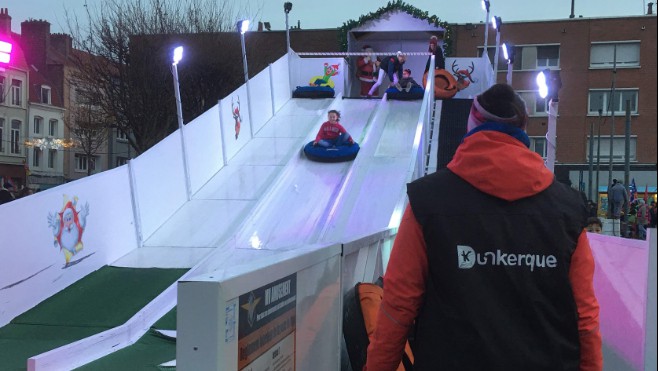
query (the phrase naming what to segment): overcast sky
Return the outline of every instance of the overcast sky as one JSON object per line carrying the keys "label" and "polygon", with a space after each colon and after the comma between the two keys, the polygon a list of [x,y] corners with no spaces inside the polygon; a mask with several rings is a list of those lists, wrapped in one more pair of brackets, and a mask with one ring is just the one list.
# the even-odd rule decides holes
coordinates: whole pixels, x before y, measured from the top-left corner
{"label": "overcast sky", "polygon": [[[340,26],[346,21],[356,19],[385,5],[387,1],[363,0],[292,0],[293,7],[289,17],[291,25],[296,25],[299,20],[303,29],[324,28],[335,28]],[[29,19],[42,19],[51,22],[51,32],[66,32],[66,19],[65,10],[84,16],[84,4],[87,3],[92,9],[102,3],[102,0],[13,0],[0,6],[7,7],[12,18],[12,30],[20,33],[20,22]],[[491,0],[491,15],[501,16],[503,22],[508,21],[559,19],[568,18],[571,12],[571,0]],[[485,16],[480,0],[408,0],[407,3],[436,15],[442,20],[451,23],[476,23],[484,20]],[[637,15],[645,14],[649,0],[575,0],[575,15],[586,17],[603,17]],[[273,30],[285,28],[285,15],[283,11],[283,1],[273,0],[233,0],[239,6],[247,3],[252,10],[258,10],[260,20],[270,22]]]}

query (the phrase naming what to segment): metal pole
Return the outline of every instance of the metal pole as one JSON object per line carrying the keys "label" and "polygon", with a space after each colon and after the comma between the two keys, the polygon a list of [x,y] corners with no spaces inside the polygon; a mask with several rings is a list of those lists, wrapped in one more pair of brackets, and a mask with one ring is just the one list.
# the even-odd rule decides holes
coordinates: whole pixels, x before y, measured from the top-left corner
{"label": "metal pole", "polygon": [[554,172],[554,167],[556,156],[556,124],[558,112],[558,101],[551,99],[549,103],[549,110],[548,127],[546,136],[547,142],[547,156],[546,165],[548,169],[552,172]]}
{"label": "metal pole", "polygon": [[174,87],[176,102],[178,124],[180,133],[183,158],[184,175],[185,179],[187,200],[190,201],[191,199],[191,188],[188,165],[186,148],[184,136],[184,130],[181,101],[179,86],[179,79],[178,75],[177,64],[172,64],[172,71],[174,83]]}
{"label": "metal pole", "polygon": [[592,121],[590,122],[589,143],[589,165],[588,188],[588,198],[591,202],[592,198],[593,166],[593,153],[594,141],[593,132],[594,122]]}
{"label": "metal pole", "polygon": [[616,66],[616,45],[615,43],[613,58],[613,72],[611,93],[610,95],[609,106],[611,106],[611,125],[609,149],[609,166],[608,187],[612,184],[613,172],[613,149],[614,145],[615,123],[615,103],[614,99],[615,93]]}
{"label": "metal pole", "polygon": [[244,75],[245,83],[249,81],[248,74],[248,70],[246,54],[245,39],[244,33],[241,32],[240,34],[242,51],[243,63]]}
{"label": "metal pole", "polygon": [[498,79],[497,77],[498,67],[499,52],[500,42],[500,32],[501,31],[497,30],[496,35],[495,55],[494,56],[494,66],[493,70],[494,74],[494,79],[495,77],[494,83],[497,83]]}
{"label": "metal pole", "polygon": [[487,9],[485,23],[484,22],[485,27],[484,44],[484,50],[483,55],[488,53],[488,39],[489,27],[489,23],[490,11],[488,10]]}
{"label": "metal pole", "polygon": [[290,39],[289,20],[289,15],[287,11],[285,14],[286,31],[287,49],[287,53],[290,53],[291,49],[290,43]]}
{"label": "metal pole", "polygon": [[[624,176],[624,184],[628,192],[630,184],[630,139],[631,121],[630,104],[630,100],[626,100],[626,104],[625,137],[625,153]],[[625,212],[626,218],[628,217],[629,207],[629,203],[627,203]]]}
{"label": "metal pole", "polygon": [[599,118],[597,130],[597,147],[596,180],[596,185],[597,193],[596,191],[597,201],[597,207],[601,205],[598,205],[598,199],[599,191],[598,191],[600,184],[600,153],[601,135],[602,113],[602,109],[599,109]]}
{"label": "metal pole", "polygon": [[508,63],[506,80],[508,85],[511,86],[512,86],[512,79],[513,67],[513,63]]}

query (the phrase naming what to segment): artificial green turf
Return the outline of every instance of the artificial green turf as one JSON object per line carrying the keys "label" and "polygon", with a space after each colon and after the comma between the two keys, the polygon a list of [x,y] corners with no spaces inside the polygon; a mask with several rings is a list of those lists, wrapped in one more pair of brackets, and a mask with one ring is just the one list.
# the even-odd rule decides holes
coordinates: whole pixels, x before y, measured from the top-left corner
{"label": "artificial green turf", "polygon": [[76,369],[81,371],[126,370],[159,370],[158,365],[176,359],[176,344],[175,339],[167,339],[155,332],[155,329],[166,330],[176,330],[176,308],[174,308],[154,324],[150,331],[148,332],[133,345],[120,350],[98,360]]}
{"label": "artificial green turf", "polygon": [[123,324],[136,313],[185,273],[187,269],[122,268],[106,266],[92,273],[12,320],[10,324],[0,328],[0,370],[26,370],[27,358]]}

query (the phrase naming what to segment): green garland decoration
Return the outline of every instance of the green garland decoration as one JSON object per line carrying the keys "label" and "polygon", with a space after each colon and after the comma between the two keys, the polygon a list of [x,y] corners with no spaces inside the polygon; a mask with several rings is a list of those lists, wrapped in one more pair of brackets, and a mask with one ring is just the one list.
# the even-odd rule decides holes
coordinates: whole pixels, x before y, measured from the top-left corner
{"label": "green garland decoration", "polygon": [[444,55],[449,57],[452,53],[452,27],[446,22],[441,20],[435,15],[429,15],[427,11],[421,10],[401,0],[393,0],[388,2],[386,6],[380,8],[376,11],[363,15],[357,20],[350,20],[343,23],[339,30],[339,42],[342,51],[347,51],[348,45],[348,31],[361,26],[368,22],[379,18],[386,13],[393,11],[402,11],[418,19],[425,20],[430,24],[445,29],[443,41],[444,43]]}

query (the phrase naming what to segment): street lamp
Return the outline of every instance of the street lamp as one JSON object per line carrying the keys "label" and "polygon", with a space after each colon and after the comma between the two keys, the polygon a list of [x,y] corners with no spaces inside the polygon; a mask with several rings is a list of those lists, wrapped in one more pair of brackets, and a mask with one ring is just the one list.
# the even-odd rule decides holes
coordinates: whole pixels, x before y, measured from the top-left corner
{"label": "street lamp", "polygon": [[503,51],[503,56],[506,61],[508,65],[507,70],[507,84],[511,86],[512,84],[512,77],[515,54],[514,46],[509,43],[503,43],[501,47]]}
{"label": "street lamp", "polygon": [[187,200],[191,201],[191,187],[190,182],[186,148],[185,146],[184,133],[184,129],[180,94],[177,64],[182,60],[183,54],[183,46],[178,46],[173,50],[172,65],[172,72],[173,78],[177,112],[177,119],[180,133],[183,158],[184,173],[186,184],[186,192]]}
{"label": "street lamp", "polygon": [[493,27],[496,31],[496,46],[494,58],[494,71],[495,81],[497,82],[498,61],[499,55],[500,36],[501,32],[502,25],[502,21],[500,17],[495,16],[491,18],[492,25]]}
{"label": "street lamp", "polygon": [[486,11],[485,26],[484,45],[484,49],[483,54],[486,54],[488,51],[488,22],[490,14],[490,1],[488,0],[482,0],[481,5],[482,3],[482,9]]}
{"label": "street lamp", "polygon": [[286,28],[287,51],[289,54],[291,50],[290,43],[289,20],[289,12],[291,11],[292,7],[292,3],[290,2],[285,2],[284,5],[285,18]]}
{"label": "street lamp", "polygon": [[549,116],[548,123],[548,127],[546,137],[548,146],[547,147],[547,156],[546,165],[549,170],[554,172],[554,168],[556,153],[556,129],[558,110],[559,96],[558,98],[559,90],[562,86],[559,71],[553,71],[546,69],[538,73],[536,80],[539,90],[540,98],[549,98],[549,108],[548,112]]}
{"label": "street lamp", "polygon": [[245,38],[244,33],[248,30],[250,21],[248,20],[241,20],[237,22],[237,29],[240,34],[242,51],[243,62],[245,82],[249,81],[248,80],[248,70],[246,54],[245,42]]}

